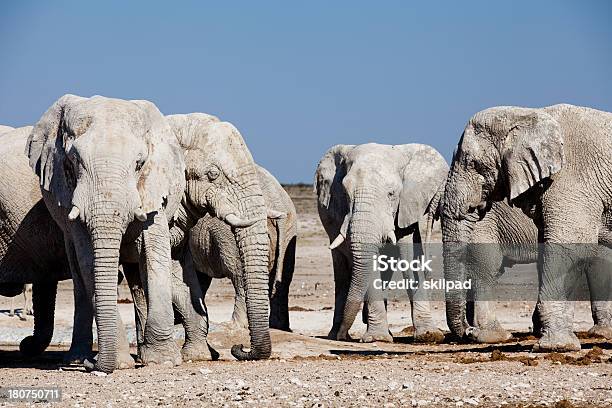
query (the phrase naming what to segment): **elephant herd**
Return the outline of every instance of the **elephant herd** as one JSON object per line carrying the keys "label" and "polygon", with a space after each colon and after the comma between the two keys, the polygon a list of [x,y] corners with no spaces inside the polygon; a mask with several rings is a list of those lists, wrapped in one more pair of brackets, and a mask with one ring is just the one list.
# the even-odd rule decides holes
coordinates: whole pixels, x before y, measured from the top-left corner
{"label": "elephant herd", "polygon": [[[65,362],[85,365],[86,369],[107,372],[135,366],[117,307],[118,272],[125,276],[134,299],[138,360],[144,364],[179,364],[184,360],[214,360],[219,354],[207,343],[208,316],[204,299],[212,278],[231,278],[236,293],[232,324],[250,329],[250,347],[232,346],[232,355],[239,360],[265,359],[271,355],[270,327],[289,331],[288,296],[294,268],[297,233],[297,214],[291,199],[273,176],[255,162],[239,131],[231,124],[204,113],[165,116],[149,101],[66,95],[57,100],[33,127],[0,129],[0,296],[18,296],[26,284],[33,283],[34,334],[21,341],[20,352],[33,357],[45,350],[52,338],[57,283],[66,279],[73,279],[75,308],[72,342]],[[317,166],[315,183],[320,219],[330,239],[335,287],[334,316],[329,338],[350,340],[348,332],[362,307],[367,329],[361,341],[391,341],[384,301],[368,294],[371,261],[367,245],[410,242],[417,245],[430,242],[434,221],[441,220],[445,277],[452,280],[474,275],[483,282],[475,293],[472,313],[463,290],[446,295],[447,324],[454,335],[477,342],[502,342],[510,336],[495,318],[494,303],[486,296],[497,273],[509,264],[538,262],[539,284],[534,328],[540,335],[534,349],[567,351],[581,348],[572,330],[573,308],[568,298],[574,281],[563,277],[558,244],[584,244],[576,256],[585,257],[612,246],[612,113],[565,104],[538,109],[498,107],[479,112],[469,120],[449,166],[439,152],[427,145],[336,145],[326,152]],[[608,268],[587,266],[585,272],[592,298],[593,334],[612,339],[611,279],[604,279]],[[427,291],[409,290],[416,341],[440,341],[445,337],[433,321]],[[185,343],[180,350],[172,335],[175,322],[183,324]],[[463,244],[494,243],[496,250],[482,254]],[[92,355],[94,317],[97,329],[98,355]]]}

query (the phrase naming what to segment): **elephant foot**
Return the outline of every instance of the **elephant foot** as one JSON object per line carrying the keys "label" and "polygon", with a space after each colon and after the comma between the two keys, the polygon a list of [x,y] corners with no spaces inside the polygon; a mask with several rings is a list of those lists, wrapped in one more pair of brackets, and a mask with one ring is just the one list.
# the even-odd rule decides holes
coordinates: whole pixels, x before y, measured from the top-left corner
{"label": "elephant foot", "polygon": [[183,346],[181,352],[183,361],[213,361],[219,359],[219,353],[205,341],[193,342],[186,342]]}
{"label": "elephant foot", "polygon": [[581,347],[579,340],[573,332],[567,330],[558,332],[544,331],[543,335],[533,347],[533,352],[562,352],[579,351]]}
{"label": "elephant foot", "polygon": [[384,342],[393,343],[393,337],[388,330],[373,330],[369,329],[361,336],[360,341],[362,343]]}
{"label": "elephant foot", "polygon": [[63,365],[83,365],[86,360],[91,359],[94,355],[91,348],[83,347],[71,347],[65,355],[63,359]]}
{"label": "elephant foot", "polygon": [[604,338],[609,340],[612,339],[612,326],[608,325],[599,324],[595,324],[588,332],[589,336],[594,337],[599,337]]}
{"label": "elephant foot", "polygon": [[24,356],[29,357],[34,357],[42,354],[49,345],[49,341],[44,341],[34,336],[26,336],[20,343],[19,347],[20,351]]}
{"label": "elephant foot", "polygon": [[426,327],[422,328],[416,327],[414,335],[414,341],[418,343],[442,343],[445,337],[442,331],[435,327]]}
{"label": "elephant foot", "polygon": [[139,350],[139,361],[145,365],[166,365],[177,366],[182,363],[181,353],[178,346],[174,340],[172,339],[160,343],[152,344],[143,344]]}
{"label": "elephant foot", "polygon": [[340,330],[332,328],[326,337],[330,340],[341,341],[352,341],[353,339],[349,336],[348,332],[341,332]]}
{"label": "elephant foot", "polygon": [[511,333],[499,327],[484,328],[480,328],[470,327],[465,332],[467,338],[471,341],[478,343],[500,343],[504,342],[508,340],[512,337]]}
{"label": "elephant foot", "polygon": [[130,369],[135,367],[135,361],[131,354],[127,351],[121,351],[117,353],[117,362],[116,369]]}

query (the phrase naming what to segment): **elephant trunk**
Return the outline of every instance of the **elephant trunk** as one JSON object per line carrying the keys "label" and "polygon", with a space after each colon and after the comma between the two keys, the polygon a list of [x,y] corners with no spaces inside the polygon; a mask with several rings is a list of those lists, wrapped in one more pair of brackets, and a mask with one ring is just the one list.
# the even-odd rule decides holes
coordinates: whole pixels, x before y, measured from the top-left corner
{"label": "elephant trunk", "polygon": [[113,222],[111,217],[104,222],[97,221],[98,216],[94,216],[92,221],[93,229],[92,239],[93,251],[93,262],[95,305],[95,317],[96,321],[99,353],[94,370],[110,373],[116,368],[118,335],[117,295],[119,252],[122,235],[121,225],[118,220]]}
{"label": "elephant trunk", "polygon": [[[447,281],[464,281],[466,278],[466,267],[468,248],[475,221],[471,219],[459,220],[443,214],[442,219],[443,245],[444,267],[444,276]],[[466,292],[463,290],[455,290],[446,292],[446,311],[447,323],[452,333],[460,338],[464,337],[469,326],[466,316]]]}
{"label": "elephant trunk", "polygon": [[234,345],[231,351],[233,356],[239,360],[248,360],[267,359],[271,354],[271,342],[269,330],[269,247],[265,204],[262,191],[256,179],[255,167],[251,171],[242,176],[249,181],[243,182],[235,189],[237,198],[236,206],[241,218],[253,222],[251,226],[234,228],[243,268],[243,283],[245,291],[247,315],[251,341],[250,351],[244,351],[243,345]]}
{"label": "elephant trunk", "polygon": [[462,169],[455,169],[459,165],[454,165],[448,177],[444,190],[445,197],[452,197],[452,199],[445,199],[443,211],[449,216],[456,219],[463,219],[469,216],[469,213],[476,209],[476,207],[483,205],[481,197],[482,192],[481,187],[474,181],[468,179],[467,174],[464,174]]}
{"label": "elephant trunk", "polygon": [[88,230],[91,237],[95,303],[95,315],[98,339],[98,359],[93,368],[90,363],[87,368],[108,373],[113,372],[116,367],[118,336],[117,293],[119,258],[121,241],[130,221],[134,217],[135,199],[136,190],[132,191],[128,188],[120,188],[122,180],[112,176],[100,177],[104,181],[98,185],[92,199],[85,207],[84,219]]}
{"label": "elephant trunk", "polygon": [[381,226],[376,223],[372,213],[368,208],[370,202],[363,194],[357,201],[361,203],[358,208],[353,209],[352,215],[349,226],[350,248],[353,260],[353,267],[349,289],[343,313],[343,317],[339,332],[347,334],[360,310],[369,286],[372,269],[372,257],[375,253],[376,245],[382,243],[382,235]]}

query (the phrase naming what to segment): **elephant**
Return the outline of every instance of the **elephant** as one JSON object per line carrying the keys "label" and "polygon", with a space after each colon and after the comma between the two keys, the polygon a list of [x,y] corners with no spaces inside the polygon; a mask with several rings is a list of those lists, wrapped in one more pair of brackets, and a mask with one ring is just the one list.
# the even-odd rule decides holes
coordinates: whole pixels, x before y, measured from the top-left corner
{"label": "elephant", "polygon": [[[478,112],[468,121],[457,147],[445,187],[443,215],[448,220],[442,223],[445,258],[455,256],[457,244],[467,243],[472,229],[492,208],[492,203],[506,199],[512,205],[518,207],[533,220],[539,241],[538,262],[539,287],[537,306],[541,321],[541,336],[534,346],[534,351],[571,351],[580,349],[580,343],[572,330],[573,316],[573,304],[567,301],[573,290],[575,273],[586,269],[591,297],[609,302],[610,286],[606,282],[606,272],[593,268],[591,262],[575,262],[599,255],[599,251],[612,245],[612,158],[609,153],[612,148],[612,113],[565,104],[561,104],[542,108],[494,107]],[[607,331],[612,323],[612,317],[605,306],[592,310],[600,330]],[[460,321],[453,321],[454,330],[461,331]]]}
{"label": "elephant", "polygon": [[11,130],[6,129],[0,136],[0,225],[0,295],[14,297],[24,293],[24,286],[32,286],[31,302],[33,306],[34,318],[34,333],[20,342],[20,349],[23,354],[30,357],[40,354],[47,348],[53,335],[56,292],[58,282],[72,277],[64,250],[64,241],[62,231],[52,219],[42,199],[38,179],[31,169],[23,151],[32,126]]}
{"label": "elephant", "polygon": [[[181,363],[181,353],[173,338],[174,313],[172,308],[171,245],[169,229],[185,189],[185,165],[181,149],[165,118],[153,103],[142,100],[128,101],[98,96],[88,98],[67,94],[58,99],[43,115],[30,134],[26,148],[30,166],[39,178],[43,199],[52,217],[63,232],[66,252],[74,284],[75,310],[73,338],[68,356],[70,361],[85,361],[87,369],[111,373],[115,368],[133,365],[117,309],[117,273],[119,261],[139,264],[149,313],[144,330],[144,339],[138,350],[139,359],[145,364],[168,363],[176,365]],[[94,364],[90,361],[92,341],[91,328],[95,311],[99,353]]]}
{"label": "elephant", "polygon": [[[410,237],[417,246],[430,240],[434,208],[429,207],[448,174],[448,165],[442,156],[432,147],[420,144],[388,145],[371,143],[360,145],[337,145],[328,150],[319,162],[315,177],[315,191],[317,195],[319,216],[331,242],[335,287],[335,302],[333,322],[328,338],[342,340],[350,339],[348,332],[368,291],[371,260],[365,248],[372,244],[407,242]],[[444,336],[434,324],[431,316],[429,296],[422,288],[409,292],[412,305],[412,317],[415,328],[415,339],[419,341],[441,341]],[[367,324],[367,331],[360,339],[365,342],[393,340],[388,328],[384,301],[368,299],[364,308],[364,320]]]}
{"label": "elephant", "polygon": [[[288,294],[294,270],[297,233],[297,215],[295,207],[289,196],[273,175],[261,166],[257,166],[258,179],[263,191],[268,217],[267,226],[269,241],[269,279],[270,313],[269,323],[271,328],[290,331],[288,307]],[[235,289],[236,296],[232,320],[233,326],[239,328],[247,328],[247,321],[244,288],[242,281],[242,263],[233,233],[229,225],[215,217],[206,214],[189,232],[189,252],[196,270],[204,288],[208,288],[212,278],[230,278]]]}
{"label": "elephant", "polygon": [[241,281],[244,286],[246,313],[251,340],[250,352],[245,351],[243,345],[234,345],[231,350],[232,355],[239,360],[267,359],[271,354],[271,342],[269,330],[269,268],[270,256],[267,219],[268,211],[264,195],[265,185],[261,184],[255,162],[240,133],[231,123],[224,122],[213,116],[201,113],[170,115],[166,117],[184,154],[186,168],[183,179],[186,183],[183,198],[175,216],[175,222],[170,231],[173,250],[173,301],[179,315],[183,318],[186,334],[192,348],[203,349],[208,329],[208,317],[200,284],[204,283],[204,292],[208,280],[202,272],[195,277],[193,263],[189,256],[185,256],[185,250],[195,247],[186,243],[191,229],[207,214],[222,221],[230,227],[242,267]]}

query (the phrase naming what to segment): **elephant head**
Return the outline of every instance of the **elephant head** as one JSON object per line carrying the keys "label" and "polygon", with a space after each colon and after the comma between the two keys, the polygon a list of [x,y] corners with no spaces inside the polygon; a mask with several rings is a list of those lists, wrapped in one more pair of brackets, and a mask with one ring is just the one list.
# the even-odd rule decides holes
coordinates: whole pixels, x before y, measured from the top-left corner
{"label": "elephant head", "polygon": [[[184,188],[184,163],[181,150],[166,120],[153,103],[145,101],[128,101],[97,96],[86,98],[66,94],[55,102],[43,115],[32,131],[26,149],[31,166],[39,177],[43,195],[54,216],[69,235],[77,231],[89,239],[87,255],[77,252],[81,269],[89,263],[93,274],[99,353],[96,369],[107,372],[113,371],[116,363],[117,328],[116,301],[117,274],[120,244],[130,224],[137,221],[144,228],[155,218],[167,223],[166,214],[173,214],[180,202]],[[159,240],[167,239],[169,244],[169,237],[159,236]]]}
{"label": "elephant head", "polygon": [[186,179],[185,202],[189,208],[189,212],[197,217],[207,212],[221,219],[233,228],[243,267],[248,322],[251,335],[251,351],[244,352],[242,345],[232,347],[232,355],[241,360],[265,359],[271,355],[271,343],[269,331],[268,263],[269,257],[266,210],[263,193],[259,180],[256,166],[250,152],[238,130],[229,122],[221,122],[215,117],[204,114],[195,113],[186,115],[171,115],[167,117],[185,153],[186,167]]}
{"label": "elephant head", "polygon": [[371,255],[368,251],[372,244],[396,243],[396,230],[413,227],[424,215],[447,174],[448,167],[443,157],[434,149],[429,146],[419,144],[391,145],[372,144],[359,145],[335,145],[323,156],[316,170],[315,183],[319,209],[330,215],[334,225],[328,232],[337,237],[331,241],[330,249],[334,249],[346,242],[352,255],[353,267],[348,295],[339,332],[346,333],[353,323],[368,288],[371,269]]}
{"label": "elephant head", "polygon": [[[492,202],[507,199],[509,203],[522,207],[525,212],[531,212],[535,196],[551,182],[551,177],[563,168],[564,160],[563,140],[559,124],[546,110],[511,107],[495,107],[479,112],[470,119],[456,149],[445,186],[444,196],[441,203],[441,215],[445,263],[445,278],[451,280],[465,280],[466,244],[470,242],[475,222],[482,218],[491,207]],[[447,295],[447,318],[450,329],[456,335],[463,336],[468,325],[465,319],[465,293],[457,291]]]}
{"label": "elephant head", "polygon": [[469,213],[477,210],[483,215],[492,201],[500,201],[506,197],[511,204],[524,203],[522,195],[533,192],[535,188],[545,186],[550,180],[551,176],[560,171],[564,162],[563,140],[558,122],[544,110],[513,107],[496,107],[479,112],[470,119],[464,131],[455,153],[445,188],[446,208],[454,218],[463,218]]}

